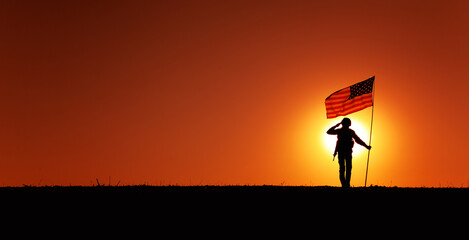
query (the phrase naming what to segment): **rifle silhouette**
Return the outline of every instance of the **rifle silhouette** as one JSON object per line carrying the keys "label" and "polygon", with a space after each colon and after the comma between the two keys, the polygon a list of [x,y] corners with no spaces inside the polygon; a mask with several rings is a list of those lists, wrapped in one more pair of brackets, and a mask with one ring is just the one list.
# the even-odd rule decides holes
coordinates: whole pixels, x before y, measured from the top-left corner
{"label": "rifle silhouette", "polygon": [[336,156],[338,152],[338,146],[337,148],[338,144],[338,140],[336,143],[336,145],[333,156],[333,161],[334,161]]}

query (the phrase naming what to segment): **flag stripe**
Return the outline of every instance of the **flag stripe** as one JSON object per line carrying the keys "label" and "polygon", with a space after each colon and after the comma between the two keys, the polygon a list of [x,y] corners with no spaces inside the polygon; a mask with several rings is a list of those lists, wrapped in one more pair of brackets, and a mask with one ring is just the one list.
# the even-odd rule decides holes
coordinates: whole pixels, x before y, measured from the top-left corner
{"label": "flag stripe", "polygon": [[[369,102],[365,102],[358,104],[351,104],[338,107],[331,107],[327,108],[327,111],[330,112],[334,113],[335,112],[339,113],[342,112],[348,112],[348,114],[354,112],[355,109],[357,111],[362,109],[373,105],[372,101],[367,101]],[[359,109],[360,107],[364,107],[360,109]]]}
{"label": "flag stripe", "polygon": [[367,97],[362,99],[359,101],[352,101],[339,103],[329,104],[331,103],[326,104],[326,109],[332,109],[330,110],[337,108],[346,108],[350,106],[362,104],[366,104],[368,102],[372,103],[372,96],[367,96]]}
{"label": "flag stripe", "polygon": [[327,100],[335,98],[337,98],[337,96],[342,96],[342,94],[348,94],[349,96],[350,92],[350,88],[349,87],[342,89],[335,92],[325,99]]}
{"label": "flag stripe", "polygon": [[368,101],[360,102],[358,103],[346,104],[338,106],[333,106],[331,105],[326,107],[326,110],[331,111],[347,111],[350,109],[354,108],[358,106],[364,105],[368,106],[372,106],[372,101],[371,99]]}
{"label": "flag stripe", "polygon": [[344,106],[344,107],[346,106],[363,103],[368,102],[372,102],[372,94],[370,93],[371,94],[367,94],[360,96],[362,97],[358,97],[351,100],[346,101],[342,100],[341,102],[335,101],[327,101],[326,104],[326,108],[335,108]]}
{"label": "flag stripe", "polygon": [[344,89],[339,91],[330,96],[326,99],[326,101],[340,98],[345,97],[349,97],[350,93],[350,88],[346,88]]}

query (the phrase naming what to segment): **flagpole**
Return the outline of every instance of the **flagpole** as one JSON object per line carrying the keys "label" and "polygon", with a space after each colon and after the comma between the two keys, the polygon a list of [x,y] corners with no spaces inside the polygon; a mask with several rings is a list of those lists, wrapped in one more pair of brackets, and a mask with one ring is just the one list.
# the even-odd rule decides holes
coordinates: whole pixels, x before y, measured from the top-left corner
{"label": "flagpole", "polygon": [[[371,122],[370,129],[370,133],[369,144],[367,145],[371,146],[372,129],[373,125],[374,106],[374,97],[375,93],[374,92],[375,90],[376,78],[373,83],[372,98],[373,105],[372,105]],[[366,168],[365,185],[364,185],[366,188],[367,184],[367,180],[368,170],[370,154],[371,150],[368,150],[367,164]]]}

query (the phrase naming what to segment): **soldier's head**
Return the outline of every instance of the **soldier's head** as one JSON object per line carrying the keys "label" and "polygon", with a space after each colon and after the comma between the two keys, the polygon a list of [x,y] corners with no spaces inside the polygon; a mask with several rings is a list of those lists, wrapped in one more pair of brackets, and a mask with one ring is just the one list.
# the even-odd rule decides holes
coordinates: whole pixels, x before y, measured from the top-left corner
{"label": "soldier's head", "polygon": [[344,118],[341,123],[343,127],[348,128],[351,126],[351,120],[348,118]]}

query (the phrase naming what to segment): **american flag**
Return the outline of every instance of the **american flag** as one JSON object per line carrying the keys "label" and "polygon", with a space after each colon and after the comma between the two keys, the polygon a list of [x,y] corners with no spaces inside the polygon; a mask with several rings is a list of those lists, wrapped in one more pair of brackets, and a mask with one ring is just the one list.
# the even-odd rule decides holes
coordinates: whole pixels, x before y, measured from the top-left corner
{"label": "american flag", "polygon": [[342,89],[335,92],[325,99],[327,118],[334,118],[339,116],[343,116],[359,111],[368,107],[373,106],[373,87],[375,76],[374,76],[366,80],[353,85]]}

